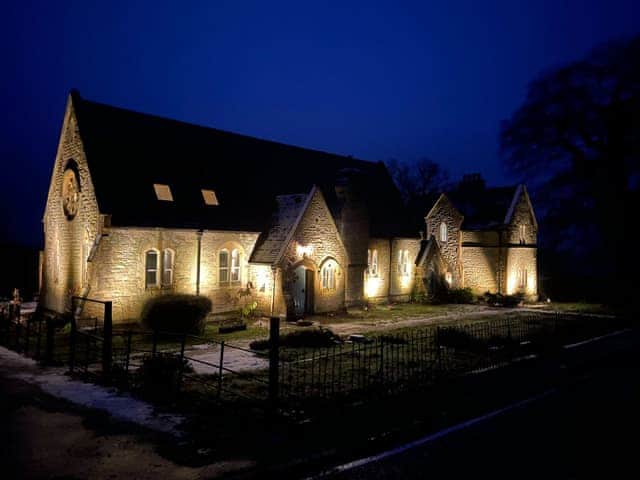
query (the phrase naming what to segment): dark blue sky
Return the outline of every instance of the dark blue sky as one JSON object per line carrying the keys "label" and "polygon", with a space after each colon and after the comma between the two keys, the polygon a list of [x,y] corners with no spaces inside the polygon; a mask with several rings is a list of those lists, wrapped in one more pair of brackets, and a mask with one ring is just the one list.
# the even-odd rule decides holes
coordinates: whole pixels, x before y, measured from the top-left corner
{"label": "dark blue sky", "polygon": [[505,183],[506,179],[497,154],[498,123],[516,109],[524,98],[528,82],[540,71],[584,55],[596,43],[640,31],[640,8],[637,0],[575,1],[550,0],[522,1],[311,2],[243,1],[65,1],[61,2],[20,0],[4,6],[0,41],[4,54],[0,94],[1,109],[0,148],[4,180],[0,195],[1,235],[15,241],[37,243],[51,168],[55,153],[66,96],[71,87],[77,87],[85,98],[269,139],[374,160],[397,159],[411,161],[426,155],[444,165],[455,177],[467,171],[480,171],[492,183]]}

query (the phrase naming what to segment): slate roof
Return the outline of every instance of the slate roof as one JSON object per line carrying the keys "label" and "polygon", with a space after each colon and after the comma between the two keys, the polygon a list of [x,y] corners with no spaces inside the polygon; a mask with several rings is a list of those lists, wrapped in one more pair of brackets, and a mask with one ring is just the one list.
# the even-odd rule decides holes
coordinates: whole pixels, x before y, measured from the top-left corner
{"label": "slate roof", "polygon": [[485,230],[499,227],[503,225],[507,214],[514,198],[518,185],[511,186],[476,189],[468,189],[460,188],[446,194],[449,199],[464,217],[462,228],[469,230]]}
{"label": "slate roof", "polygon": [[250,262],[255,263],[263,263],[274,264],[278,259],[282,250],[286,245],[290,233],[296,224],[311,194],[294,194],[292,195],[284,195],[276,197],[277,207],[273,215],[272,221],[268,230],[260,239],[251,256]]}
{"label": "slate roof", "polygon": [[[333,213],[339,208],[334,188],[337,180],[345,170],[359,171],[365,180],[366,190],[365,195],[370,214],[371,236],[382,237],[417,235],[407,227],[399,194],[384,165],[329,153],[297,147],[127,110],[83,99],[77,91],[72,91],[71,97],[101,213],[111,215],[112,225],[247,231],[265,232],[279,203],[276,196],[310,191],[314,184],[321,189]],[[154,183],[168,184],[175,202],[158,202],[153,187]],[[204,205],[201,189],[215,190],[219,203],[218,207]]]}

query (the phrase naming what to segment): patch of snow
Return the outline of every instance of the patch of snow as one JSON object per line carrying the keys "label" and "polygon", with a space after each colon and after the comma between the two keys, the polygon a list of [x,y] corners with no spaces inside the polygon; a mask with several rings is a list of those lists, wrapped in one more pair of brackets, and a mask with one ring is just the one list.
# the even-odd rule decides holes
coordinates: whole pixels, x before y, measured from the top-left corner
{"label": "patch of snow", "polygon": [[[230,369],[235,372],[264,369],[268,368],[268,360],[249,351],[233,348],[227,345],[224,350],[223,363],[224,368]],[[207,345],[211,348],[205,349],[190,349],[185,352],[185,356],[189,361],[195,372],[199,374],[213,374],[219,372],[220,354],[220,345]],[[193,353],[192,350],[198,350]]]}
{"label": "patch of snow", "polygon": [[38,386],[45,392],[56,397],[64,399],[76,404],[105,411],[115,418],[126,421],[132,422],[150,429],[175,435],[179,435],[179,425],[183,422],[184,418],[178,415],[156,414],[152,405],[134,398],[127,394],[118,393],[116,390],[75,380],[64,374],[64,370],[60,368],[40,368],[35,361],[4,348],[0,346],[0,368],[6,377],[15,378]]}

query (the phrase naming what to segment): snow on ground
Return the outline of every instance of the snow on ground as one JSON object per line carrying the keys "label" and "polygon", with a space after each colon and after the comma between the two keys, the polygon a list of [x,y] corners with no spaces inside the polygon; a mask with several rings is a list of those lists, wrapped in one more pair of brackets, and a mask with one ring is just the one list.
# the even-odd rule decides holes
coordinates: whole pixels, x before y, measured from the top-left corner
{"label": "snow on ground", "polygon": [[118,393],[115,389],[108,388],[75,380],[65,375],[62,368],[42,368],[33,360],[22,356],[1,346],[0,348],[0,374],[39,386],[45,392],[56,397],[64,399],[76,404],[105,411],[115,418],[135,423],[144,427],[163,432],[179,435],[179,426],[184,419],[180,416],[176,415],[156,414],[150,404],[134,398],[127,394]]}
{"label": "snow on ground", "polygon": [[[196,373],[201,374],[211,374],[218,373],[220,360],[220,345],[203,344],[193,346],[185,351],[185,356],[188,358]],[[223,360],[223,367],[235,372],[264,369],[268,368],[268,362],[267,358],[255,354],[255,353],[225,345]]]}

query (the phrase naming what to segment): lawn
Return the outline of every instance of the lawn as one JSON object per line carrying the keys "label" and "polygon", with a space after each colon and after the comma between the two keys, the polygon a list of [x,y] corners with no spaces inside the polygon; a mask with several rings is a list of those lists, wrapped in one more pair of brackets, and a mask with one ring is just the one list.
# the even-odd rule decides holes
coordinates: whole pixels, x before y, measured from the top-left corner
{"label": "lawn", "polygon": [[544,310],[556,311],[563,313],[603,314],[610,315],[615,313],[611,308],[603,304],[579,302],[553,302],[543,306]]}

